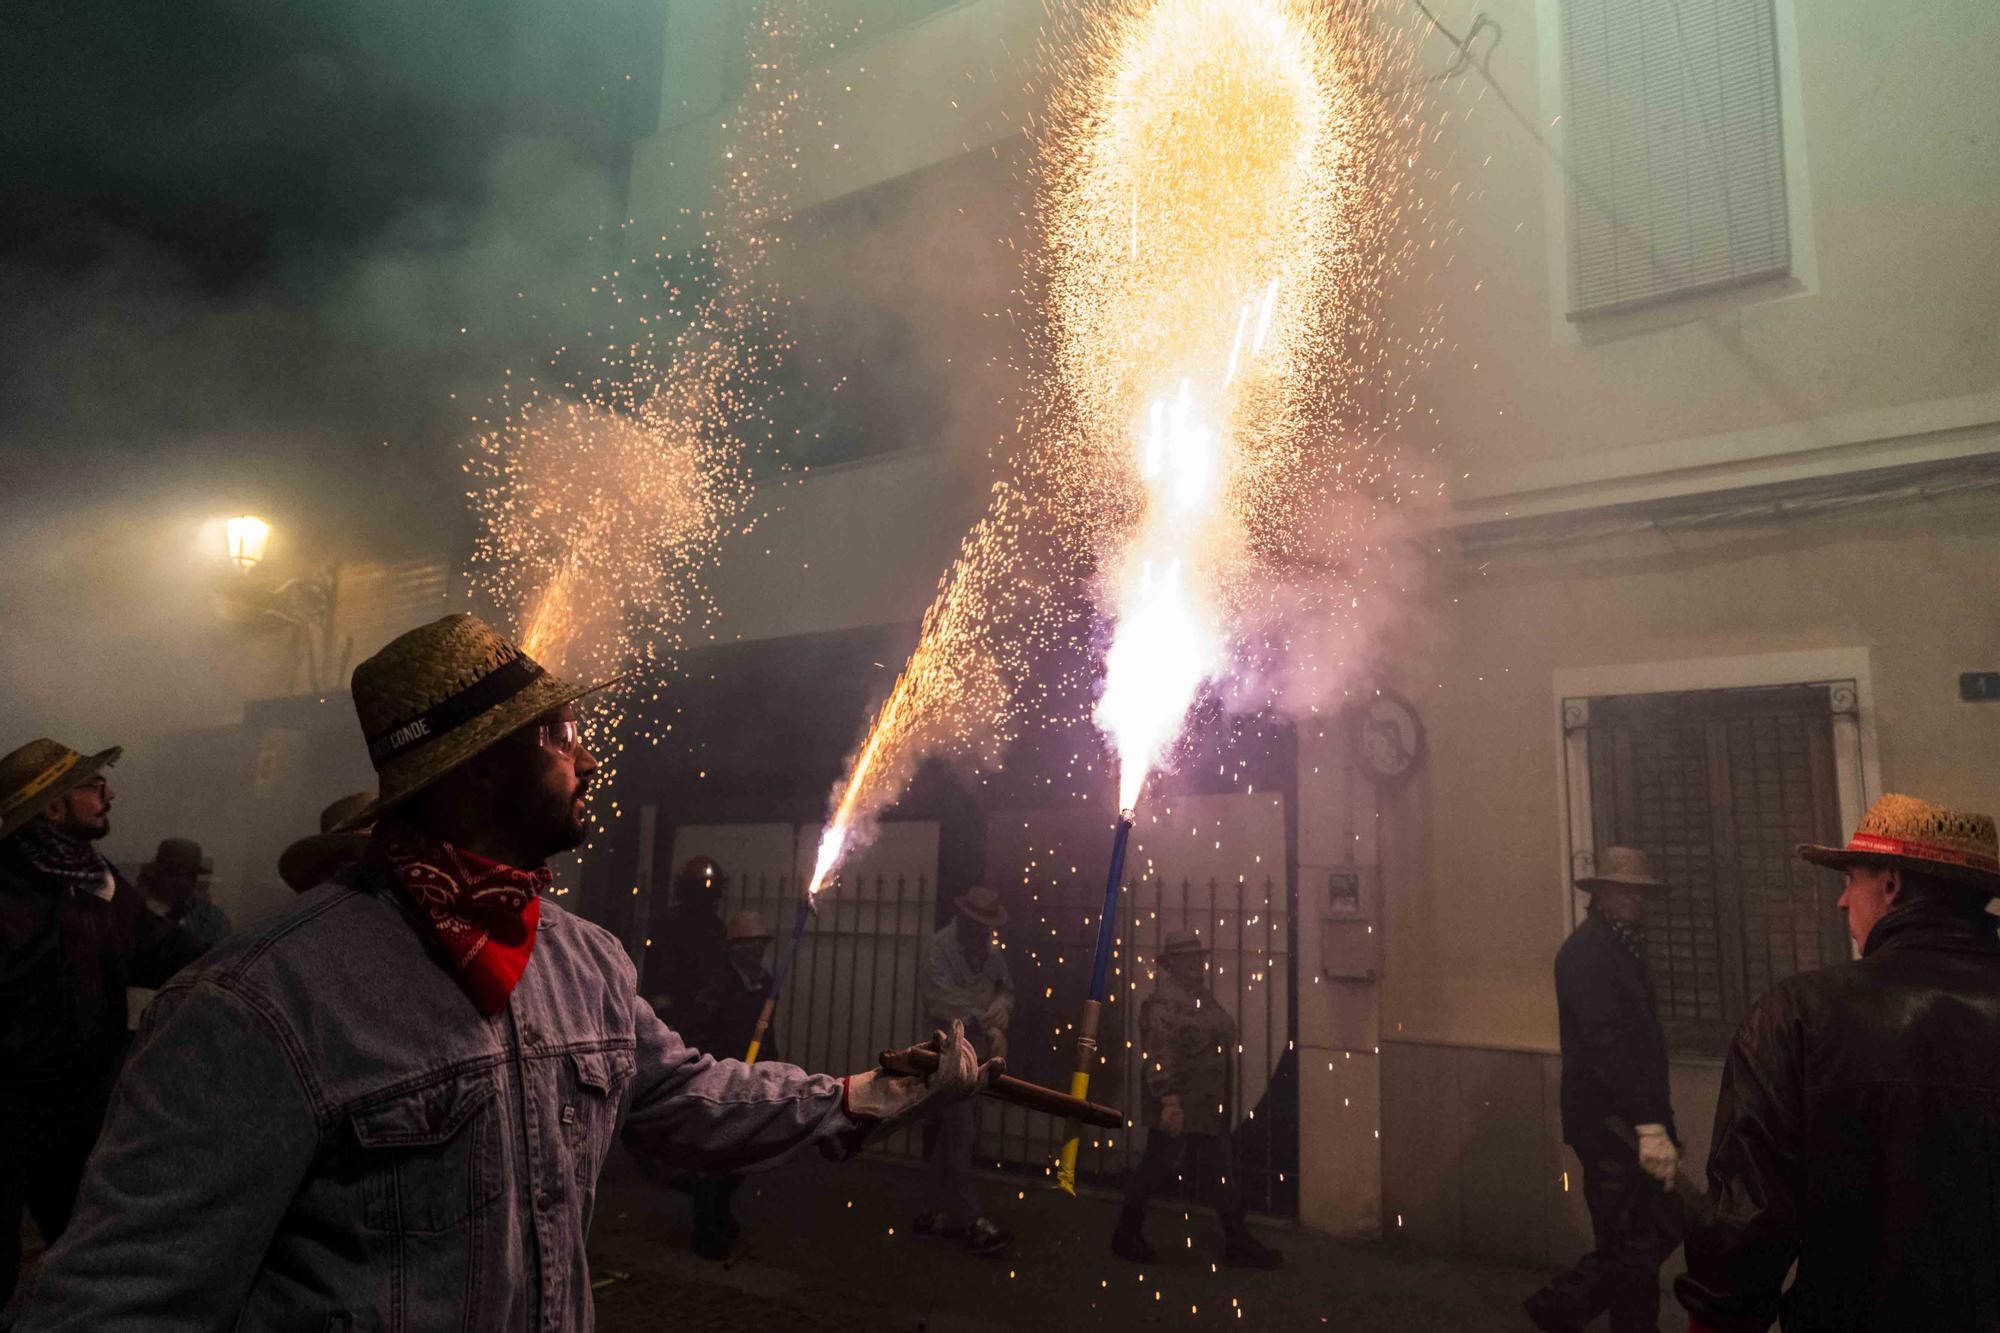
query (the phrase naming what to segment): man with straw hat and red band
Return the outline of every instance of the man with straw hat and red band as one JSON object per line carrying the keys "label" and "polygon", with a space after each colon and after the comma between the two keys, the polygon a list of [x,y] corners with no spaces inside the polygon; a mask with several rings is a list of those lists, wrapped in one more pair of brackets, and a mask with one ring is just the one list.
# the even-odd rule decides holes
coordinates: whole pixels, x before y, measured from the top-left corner
{"label": "man with straw hat and red band", "polygon": [[939,1070],[927,1080],[871,1071],[840,1080],[769,1062],[750,1067],[693,1051],[636,997],[633,967],[615,938],[540,897],[551,881],[546,859],[583,841],[585,797],[598,765],[580,740],[571,704],[589,690],[554,677],[473,616],[455,615],[403,635],[354,671],[353,697],[380,781],[380,799],[347,822],[375,825],[363,863],[302,896],[288,915],[256,937],[230,943],[159,993],[120,1086],[69,1232],[48,1256],[26,1324],[31,1330],[156,1331],[224,1328],[588,1329],[594,1323],[585,1245],[598,1175],[616,1132],[635,1153],[671,1166],[726,1171],[772,1163],[807,1146],[845,1157],[874,1132],[978,1091],[994,1076],[957,1033],[938,1033]]}
{"label": "man with straw hat and red band", "polygon": [[11,1297],[18,1273],[22,1209],[30,1211],[45,1241],[53,1243],[64,1231],[127,1038],[127,987],[155,988],[202,952],[202,944],[146,908],[144,899],[95,848],[108,831],[114,794],[104,773],[122,753],[116,746],[89,756],[44,737],[0,757],[0,1310]]}
{"label": "man with straw hat and red band", "polygon": [[1668,1191],[1675,1179],[1679,1156],[1670,1096],[1667,1048],[1645,972],[1645,898],[1669,891],[1639,848],[1605,847],[1592,873],[1574,883],[1591,897],[1586,916],[1560,948],[1554,965],[1562,1062],[1560,1101],[1563,1135],[1581,1162],[1583,1195],[1592,1223],[1594,1250],[1523,1303],[1531,1321],[1546,1333],[1577,1333],[1606,1312],[1612,1333],[1658,1333],[1661,1265],[1679,1244],[1683,1228],[1681,1205]]}
{"label": "man with straw hat and red band", "polygon": [[1955,811],[1907,796],[1887,795],[1874,805],[1845,847],[1802,846],[1799,855],[1846,876],[1840,901],[1861,959],[1794,976],[1760,999],[1736,1035],[1725,1066],[1708,1169],[1710,1214],[1688,1235],[1686,1272],[1676,1286],[1695,1333],[1763,1330],[1778,1318],[1785,1329],[1989,1333],[2000,1329],[2000,945],[1988,902],[2000,893],[2000,853],[1992,817]]}

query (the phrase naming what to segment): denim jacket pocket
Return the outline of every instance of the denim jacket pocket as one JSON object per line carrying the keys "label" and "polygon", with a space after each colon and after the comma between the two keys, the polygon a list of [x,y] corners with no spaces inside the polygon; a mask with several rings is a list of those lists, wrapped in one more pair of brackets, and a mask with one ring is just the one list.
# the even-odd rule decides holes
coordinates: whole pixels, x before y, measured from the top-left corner
{"label": "denim jacket pocket", "polygon": [[351,1113],[350,1122],[361,1151],[364,1223],[369,1229],[414,1234],[432,1234],[452,1230],[497,1197],[502,1188],[497,1131],[496,1087],[490,1074],[483,1072],[452,1078]]}
{"label": "denim jacket pocket", "polygon": [[587,1185],[593,1183],[615,1132],[623,1093],[636,1068],[631,1050],[613,1049],[609,1050],[569,1052],[567,1059],[569,1077],[565,1080],[560,1115],[566,1142],[572,1154],[578,1179]]}

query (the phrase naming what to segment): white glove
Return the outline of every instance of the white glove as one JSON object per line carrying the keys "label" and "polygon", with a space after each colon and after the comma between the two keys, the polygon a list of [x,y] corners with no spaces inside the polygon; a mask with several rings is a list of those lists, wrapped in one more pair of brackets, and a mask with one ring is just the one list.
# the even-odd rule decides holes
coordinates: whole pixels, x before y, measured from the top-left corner
{"label": "white glove", "polygon": [[1002,990],[995,997],[980,1017],[982,1028],[989,1033],[1007,1028],[1010,1021],[1013,1004],[1012,993]]}
{"label": "white glove", "polygon": [[995,1059],[1005,1059],[1007,1052],[1007,1031],[1004,1025],[987,1027],[985,1031],[989,1055]]}
{"label": "white glove", "polygon": [[1178,1094],[1167,1094],[1161,1098],[1161,1127],[1164,1132],[1177,1136],[1183,1132],[1185,1121],[1184,1111]]}
{"label": "white glove", "polygon": [[845,1088],[845,1108],[851,1116],[880,1121],[879,1132],[887,1132],[920,1117],[976,1095],[1004,1070],[1004,1061],[994,1058],[981,1063],[964,1035],[962,1020],[954,1020],[950,1031],[938,1030],[926,1048],[939,1054],[938,1069],[927,1077],[889,1073],[879,1068],[847,1077]]}
{"label": "white glove", "polygon": [[1643,1124],[1635,1126],[1639,1160],[1643,1170],[1661,1184],[1663,1188],[1671,1188],[1674,1182],[1680,1154],[1662,1124]]}

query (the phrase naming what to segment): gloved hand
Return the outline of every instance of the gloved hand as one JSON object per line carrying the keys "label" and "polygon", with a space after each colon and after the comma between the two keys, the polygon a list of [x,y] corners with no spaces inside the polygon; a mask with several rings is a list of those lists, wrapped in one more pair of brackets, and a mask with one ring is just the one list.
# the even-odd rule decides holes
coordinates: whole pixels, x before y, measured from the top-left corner
{"label": "gloved hand", "polygon": [[939,1030],[925,1047],[938,1055],[938,1069],[927,1077],[888,1073],[880,1068],[849,1076],[845,1081],[844,1107],[851,1116],[879,1121],[879,1132],[885,1132],[977,1094],[1004,1071],[1004,1061],[996,1058],[980,1063],[964,1034],[962,1021],[955,1019],[949,1032]]}
{"label": "gloved hand", "polygon": [[1642,1124],[1635,1126],[1639,1160],[1642,1168],[1665,1188],[1672,1188],[1680,1155],[1663,1124]]}
{"label": "gloved hand", "polygon": [[1185,1117],[1179,1094],[1165,1094],[1161,1100],[1161,1119],[1162,1129],[1169,1134],[1178,1136],[1184,1131]]}
{"label": "gloved hand", "polygon": [[1010,1021],[1013,1004],[1012,992],[1000,991],[981,1015],[980,1022],[983,1030],[990,1033],[1007,1028]]}
{"label": "gloved hand", "polygon": [[1007,1053],[1007,1030],[1004,1025],[987,1027],[985,1033],[989,1056],[995,1059],[1004,1059]]}

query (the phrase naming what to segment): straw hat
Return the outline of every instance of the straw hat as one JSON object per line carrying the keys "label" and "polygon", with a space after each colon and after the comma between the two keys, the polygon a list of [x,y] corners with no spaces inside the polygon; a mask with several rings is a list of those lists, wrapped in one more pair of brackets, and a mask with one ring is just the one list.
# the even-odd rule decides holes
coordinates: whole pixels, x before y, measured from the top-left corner
{"label": "straw hat", "polygon": [[1605,887],[1628,886],[1648,891],[1665,891],[1669,886],[1653,874],[1649,858],[1642,849],[1613,845],[1605,849],[1597,859],[1597,869],[1592,875],[1575,880],[1575,887],[1580,890],[1594,892]]}
{"label": "straw hat", "polygon": [[303,893],[324,882],[344,863],[361,859],[370,840],[366,828],[336,832],[375,802],[375,795],[369,792],[356,792],[338,799],[323,810],[319,821],[320,833],[298,839],[283,850],[278,861],[278,871],[282,880],[295,891]]}
{"label": "straw hat", "polygon": [[1807,844],[1798,846],[1798,854],[1808,862],[1841,870],[1853,864],[1903,867],[1958,881],[1989,896],[2000,896],[2000,844],[1996,844],[1995,820],[1989,815],[1955,811],[1906,795],[1886,794],[1873,804],[1844,848]]}
{"label": "straw hat", "polygon": [[547,712],[613,682],[581,686],[556,677],[477,617],[460,612],[407,632],[354,668],[351,689],[361,728],[379,778],[379,799],[340,825],[345,831],[372,824],[384,811],[418,793],[481,752]]}
{"label": "straw hat", "polygon": [[211,875],[214,869],[212,860],[205,855],[199,843],[191,839],[181,838],[166,838],[159,843],[153,859],[142,866],[142,871],[163,871]]}
{"label": "straw hat", "polygon": [[984,886],[972,886],[954,901],[959,911],[976,922],[997,929],[1004,926],[1008,919],[1008,913],[993,890]]}
{"label": "straw hat", "polygon": [[0,838],[11,834],[40,812],[47,804],[68,794],[104,769],[118,761],[123,748],[115,746],[87,756],[45,737],[25,744],[0,759]]}
{"label": "straw hat", "polygon": [[759,940],[768,941],[774,938],[760,914],[754,911],[744,911],[732,915],[726,930],[726,939],[731,943],[741,940]]}
{"label": "straw hat", "polygon": [[1161,961],[1173,956],[1204,955],[1210,952],[1209,947],[1202,941],[1197,933],[1189,930],[1177,930],[1169,933],[1163,942],[1158,956]]}

